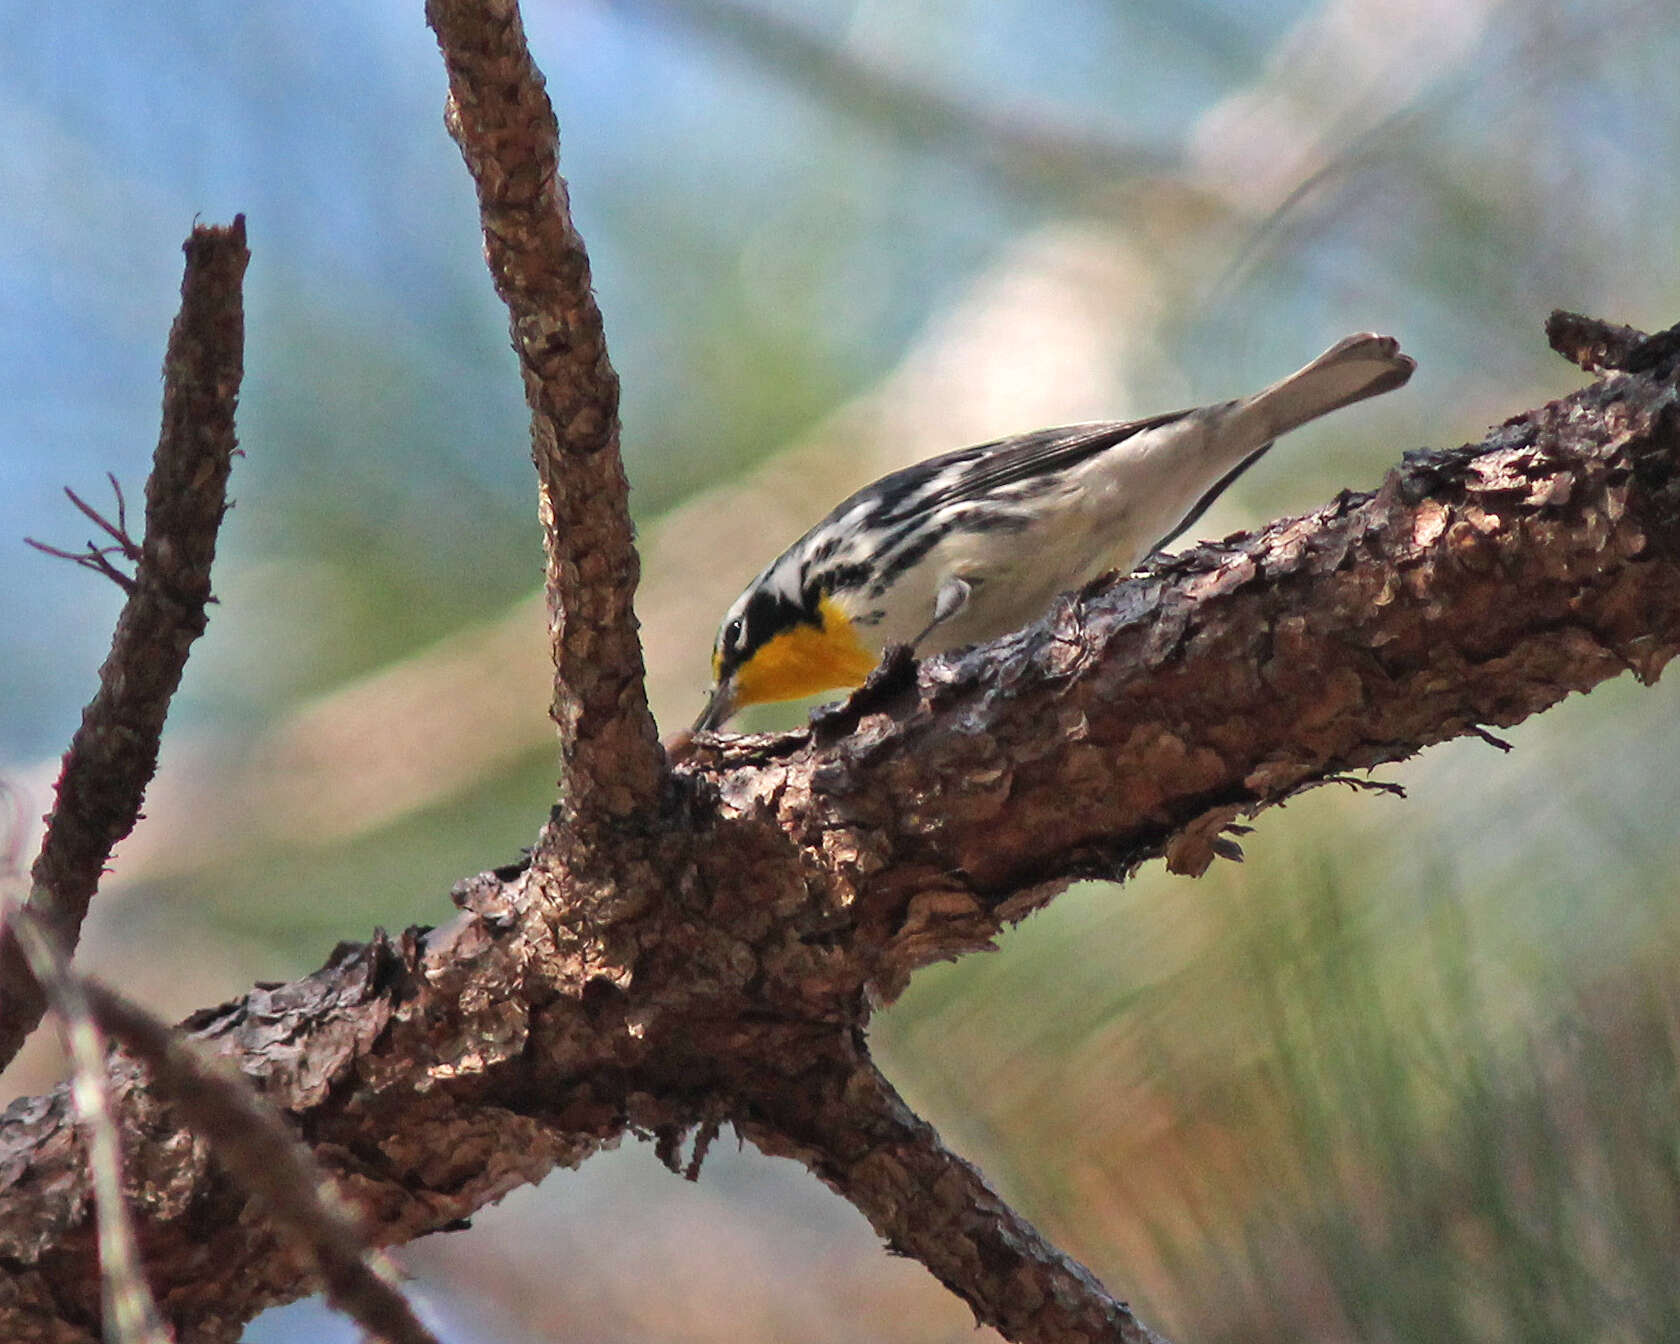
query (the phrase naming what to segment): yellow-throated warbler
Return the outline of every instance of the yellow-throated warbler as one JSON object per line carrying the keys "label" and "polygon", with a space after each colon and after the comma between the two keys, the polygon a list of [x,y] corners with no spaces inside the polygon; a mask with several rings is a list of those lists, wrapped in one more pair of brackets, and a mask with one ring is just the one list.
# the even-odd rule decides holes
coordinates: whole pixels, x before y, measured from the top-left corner
{"label": "yellow-throated warbler", "polygon": [[695,731],[718,728],[743,706],[860,684],[892,643],[906,643],[925,655],[997,637],[1039,616],[1055,596],[1110,570],[1127,572],[1182,533],[1278,436],[1336,409],[1402,386],[1416,367],[1390,337],[1360,333],[1344,339],[1299,371],[1248,398],[1121,423],[1097,422],[1042,430],[938,456],[883,477],[850,496],[759,574],[725,614],[713,650],[714,687]]}

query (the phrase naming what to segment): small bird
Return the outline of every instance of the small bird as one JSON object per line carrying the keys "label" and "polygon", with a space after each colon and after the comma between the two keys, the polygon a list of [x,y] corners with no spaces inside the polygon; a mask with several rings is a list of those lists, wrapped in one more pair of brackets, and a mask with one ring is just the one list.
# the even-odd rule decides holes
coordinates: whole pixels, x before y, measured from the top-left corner
{"label": "small bird", "polygon": [[713,651],[714,687],[693,731],[717,730],[741,707],[861,684],[888,647],[903,642],[925,656],[1000,636],[1039,616],[1056,596],[1110,570],[1127,572],[1189,528],[1215,499],[1282,434],[1344,406],[1403,386],[1416,368],[1391,337],[1365,333],[1346,337],[1299,371],[1247,398],[1125,422],[1099,422],[1045,429],[947,453],[886,475],[847,498],[759,574],[726,612]]}

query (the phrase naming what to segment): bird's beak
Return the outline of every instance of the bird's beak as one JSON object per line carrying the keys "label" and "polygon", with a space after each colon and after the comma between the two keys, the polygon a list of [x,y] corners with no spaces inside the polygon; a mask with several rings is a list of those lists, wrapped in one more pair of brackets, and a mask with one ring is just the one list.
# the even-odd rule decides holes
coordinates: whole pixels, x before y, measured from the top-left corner
{"label": "bird's beak", "polygon": [[694,732],[717,730],[730,718],[736,707],[736,692],[732,678],[726,678],[714,686],[706,706],[694,725]]}

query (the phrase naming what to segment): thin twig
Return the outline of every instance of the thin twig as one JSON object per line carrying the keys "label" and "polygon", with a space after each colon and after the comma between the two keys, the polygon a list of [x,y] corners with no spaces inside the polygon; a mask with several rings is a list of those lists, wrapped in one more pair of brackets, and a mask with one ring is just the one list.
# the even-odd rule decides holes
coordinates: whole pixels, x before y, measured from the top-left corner
{"label": "thin twig", "polygon": [[130,559],[138,563],[141,557],[141,547],[128,534],[126,516],[126,501],[119,482],[114,473],[107,472],[107,478],[114,492],[117,505],[118,519],[116,523],[111,522],[77,495],[75,491],[67,486],[63,488],[66,495],[77,509],[114,539],[119,549]]}
{"label": "thin twig", "polygon": [[90,540],[82,552],[70,552],[29,537],[24,538],[26,544],[49,556],[68,560],[109,578],[131,597],[139,587],[135,578],[112,565],[107,557],[117,553],[136,565],[142,557],[142,548],[127,531],[126,502],[119,482],[114,474],[108,472],[107,476],[115,496],[117,508],[117,522],[111,522],[67,486],[62,489],[74,506],[112,538],[114,544],[102,546]]}
{"label": "thin twig", "polygon": [[7,902],[3,919],[59,1019],[72,1069],[72,1094],[86,1137],[89,1170],[95,1197],[103,1317],[111,1344],[169,1344],[173,1336],[164,1326],[140,1265],[140,1254],[125,1197],[118,1130],[108,1078],[105,1042],[82,987],[47,927],[23,906]]}
{"label": "thin twig", "polygon": [[[1382,794],[1402,799],[1407,797],[1405,787],[1395,782],[1378,780],[1343,774],[1331,774],[1323,777],[1319,782],[1323,784],[1341,784],[1356,792],[1368,792]],[[1477,729],[1472,727],[1471,731],[1483,736]]]}
{"label": "thin twig", "polygon": [[[120,551],[138,562],[132,581],[109,564],[101,547],[71,558],[112,578],[129,593],[93,698],[64,760],[42,848],[34,864],[28,907],[53,931],[65,956],[73,953],[89,904],[115,844],[132,831],[156,763],[161,730],[192,641],[204,630],[217,531],[226,507],[226,480],[235,446],[234,418],[243,360],[242,278],[249,257],[242,215],[230,227],[196,226],[187,242],[181,308],[170,334],[164,365],[163,423],[148,482],[145,537],[134,557],[126,525],[126,506],[119,488],[117,523],[111,524],[72,492],[72,503],[116,540]],[[0,939],[0,1068],[9,1063],[44,1011],[45,999],[12,938]]]}
{"label": "thin twig", "polygon": [[119,547],[96,547],[90,542],[87,548],[80,552],[71,552],[50,545],[29,537],[24,537],[25,543],[40,552],[54,558],[67,560],[108,578],[129,596],[133,596],[137,588],[137,583],[133,577],[116,568],[106,557],[111,554],[121,552]]}

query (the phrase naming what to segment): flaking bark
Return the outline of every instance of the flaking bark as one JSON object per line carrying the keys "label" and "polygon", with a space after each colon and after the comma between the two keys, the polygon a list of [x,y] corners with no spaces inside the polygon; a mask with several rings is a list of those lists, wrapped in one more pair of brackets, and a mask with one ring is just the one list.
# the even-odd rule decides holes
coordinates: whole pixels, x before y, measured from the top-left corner
{"label": "flaking bark", "polygon": [[1160,854],[1178,871],[1202,872],[1222,826],[1333,776],[1400,760],[1437,741],[1520,720],[1624,670],[1652,682],[1680,641],[1680,575],[1677,570],[1675,354],[1646,376],[1619,375],[1498,427],[1481,445],[1409,455],[1374,495],[1345,494],[1315,513],[1154,564],[1144,576],[1060,601],[1046,619],[1007,640],[923,666],[915,686],[863,695],[833,719],[845,735],[731,741],[702,750],[697,765],[720,774],[724,801],[747,815],[773,798],[779,825],[826,861],[859,925],[891,927],[875,977],[891,993],[919,964],[960,951],[1076,877],[1121,877]]}
{"label": "flaking bark", "polygon": [[[462,916],[448,926],[341,948],[317,975],[198,1014],[187,1025],[264,1083],[385,1243],[433,1231],[629,1132],[659,1135],[668,1154],[685,1131],[726,1118],[768,1148],[801,1157],[1013,1339],[1148,1338],[1127,1311],[1075,1265],[1024,1236],[1002,1236],[980,1256],[944,1254],[954,1160],[874,1076],[862,1043],[872,1004],[929,961],[974,950],[1078,876],[1122,876],[1157,854],[1192,872],[1209,863],[1224,824],[1344,772],[1400,759],[1434,742],[1516,721],[1625,670],[1652,681],[1680,645],[1680,418],[1673,354],[1640,374],[1621,373],[1497,428],[1482,445],[1409,456],[1374,495],[1343,495],[1316,513],[1210,546],[1068,599],[1028,631],[957,657],[894,668],[806,732],[705,742],[671,779],[662,810],[617,843],[618,886],[570,885],[539,857],[460,884]],[[309,1277],[129,1072],[119,1090],[148,1271],[187,1340],[231,1339],[256,1310],[311,1290]],[[62,1093],[17,1103],[0,1126],[0,1337],[20,1341],[94,1338],[87,1187]],[[1034,1307],[1049,1274],[1066,1310]],[[999,1205],[992,1225],[1027,1227]]]}

